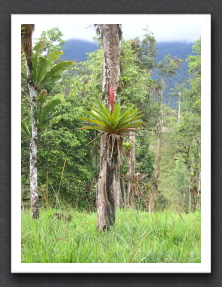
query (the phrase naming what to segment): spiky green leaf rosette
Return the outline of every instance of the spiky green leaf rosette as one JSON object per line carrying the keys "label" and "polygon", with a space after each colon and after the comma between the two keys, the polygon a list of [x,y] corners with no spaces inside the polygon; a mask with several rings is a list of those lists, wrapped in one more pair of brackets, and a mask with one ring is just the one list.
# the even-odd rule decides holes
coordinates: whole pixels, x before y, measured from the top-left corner
{"label": "spiky green leaf rosette", "polygon": [[113,133],[121,135],[137,129],[142,126],[144,122],[138,120],[142,115],[140,111],[132,106],[128,108],[121,110],[120,104],[115,104],[113,113],[111,113],[107,107],[103,103],[98,103],[98,108],[91,108],[91,111],[84,111],[91,116],[91,119],[84,117],[77,117],[91,125],[80,128],[82,129],[95,129],[100,131],[104,133]]}

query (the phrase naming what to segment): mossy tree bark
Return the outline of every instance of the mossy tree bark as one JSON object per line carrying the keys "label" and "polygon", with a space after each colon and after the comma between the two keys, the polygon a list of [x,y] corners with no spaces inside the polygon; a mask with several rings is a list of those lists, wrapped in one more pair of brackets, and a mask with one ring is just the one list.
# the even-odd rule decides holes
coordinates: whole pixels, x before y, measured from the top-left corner
{"label": "mossy tree bark", "polygon": [[30,99],[31,115],[31,120],[32,130],[30,142],[30,151],[29,149],[30,155],[30,195],[32,214],[32,218],[37,219],[39,216],[39,198],[38,194],[37,175],[37,152],[38,132],[37,121],[35,116],[36,104],[36,100],[37,92],[34,85],[32,75],[32,63],[30,58],[32,53],[32,33],[34,29],[34,24],[22,24],[21,27],[23,27],[21,35],[21,44],[22,50],[25,54],[26,58],[27,76],[27,80],[29,92]]}
{"label": "mossy tree bark", "polygon": [[98,186],[97,209],[98,213],[97,226],[98,231],[103,231],[108,230],[110,226],[114,225],[115,221],[115,211],[117,199],[116,181],[119,179],[115,177],[117,173],[120,169],[120,158],[123,140],[122,136],[109,134],[104,134],[101,138],[100,166],[100,172]]}
{"label": "mossy tree bark", "polygon": [[121,41],[121,25],[117,24],[101,24],[102,38],[102,43],[104,56],[103,69],[102,89],[103,95],[103,102],[106,103],[107,107],[110,107],[110,101],[109,94],[111,85],[113,87],[114,95],[114,99],[118,104],[120,100],[118,94],[120,86],[120,63]]}
{"label": "mossy tree bark", "polygon": [[[123,140],[121,136],[113,134],[104,134],[101,136],[100,153],[100,171],[98,187],[97,206],[98,215],[97,222],[97,229],[100,231],[108,230],[110,226],[114,225],[115,221],[115,208],[119,206],[120,194],[120,164],[121,148]],[[103,91],[102,98],[107,107],[111,108],[110,98],[109,96],[111,86],[114,94],[114,101],[118,103],[119,99],[118,93],[120,84],[120,54],[121,32],[121,25],[117,24],[101,24],[100,26],[101,30],[103,47],[104,59],[103,69],[102,90]]]}

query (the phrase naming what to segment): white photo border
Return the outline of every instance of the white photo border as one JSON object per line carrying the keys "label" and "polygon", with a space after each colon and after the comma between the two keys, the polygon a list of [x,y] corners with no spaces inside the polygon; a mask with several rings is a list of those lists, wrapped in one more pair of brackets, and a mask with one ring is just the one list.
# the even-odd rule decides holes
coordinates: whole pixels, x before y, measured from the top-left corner
{"label": "white photo border", "polygon": [[[11,272],[14,273],[211,273],[211,14],[121,14],[116,15],[114,14],[12,14],[11,17],[11,121]],[[146,25],[149,23],[149,18],[158,22],[177,23],[201,24],[201,30],[201,115],[201,181],[202,185],[201,200],[201,263],[144,263],[140,264],[136,263],[21,263],[21,155],[21,65],[21,51],[20,47],[21,39],[21,24],[28,23],[38,24],[46,21],[56,25],[60,24],[81,24],[104,23],[114,24],[118,23],[125,24],[134,22]]]}

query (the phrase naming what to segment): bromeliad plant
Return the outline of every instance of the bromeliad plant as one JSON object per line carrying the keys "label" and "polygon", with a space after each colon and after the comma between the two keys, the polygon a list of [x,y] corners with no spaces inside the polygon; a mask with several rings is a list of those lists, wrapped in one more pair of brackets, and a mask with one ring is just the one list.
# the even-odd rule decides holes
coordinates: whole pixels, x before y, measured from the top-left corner
{"label": "bromeliad plant", "polygon": [[109,99],[110,109],[102,103],[98,102],[98,108],[91,108],[91,111],[84,111],[93,118],[91,119],[84,117],[79,117],[79,119],[83,120],[91,125],[90,126],[86,126],[81,129],[94,129],[102,132],[101,134],[123,135],[128,133],[142,126],[144,122],[138,120],[142,115],[140,111],[132,106],[123,110],[121,110],[120,104],[116,104],[114,98],[114,90],[112,86],[110,88]]}
{"label": "bromeliad plant", "polygon": [[120,104],[114,104],[113,113],[102,103],[98,103],[98,108],[91,108],[91,111],[84,111],[92,118],[83,117],[79,117],[79,119],[83,120],[91,125],[80,128],[83,129],[93,129],[109,134],[123,135],[127,134],[131,131],[133,131],[142,126],[144,122],[138,120],[142,115],[140,111],[132,106],[128,108],[122,110]]}
{"label": "bromeliad plant", "polygon": [[92,118],[83,117],[79,117],[79,119],[83,120],[90,125],[80,128],[81,129],[92,129],[100,131],[100,135],[90,142],[88,144],[95,140],[100,136],[105,135],[105,139],[103,140],[107,142],[107,154],[110,161],[112,159],[115,143],[117,147],[118,161],[119,166],[123,147],[123,138],[129,135],[129,131],[135,131],[142,127],[142,125],[145,123],[139,120],[142,116],[141,112],[137,109],[132,106],[128,108],[122,109],[121,108],[120,104],[115,104],[111,97],[110,102],[110,110],[102,103],[98,102],[98,108],[91,107],[91,111],[85,111]]}

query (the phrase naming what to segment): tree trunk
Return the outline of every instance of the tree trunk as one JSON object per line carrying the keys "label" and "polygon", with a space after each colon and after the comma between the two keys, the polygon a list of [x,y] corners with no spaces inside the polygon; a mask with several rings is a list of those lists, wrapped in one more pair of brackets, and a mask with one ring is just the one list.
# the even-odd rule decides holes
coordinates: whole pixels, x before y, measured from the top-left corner
{"label": "tree trunk", "polygon": [[198,193],[197,188],[193,187],[195,188],[192,188],[191,193],[191,211],[194,212],[196,211],[197,205],[197,197]]}
{"label": "tree trunk", "polygon": [[[97,229],[100,231],[108,230],[115,222],[115,208],[119,206],[120,190],[120,153],[123,140],[121,136],[109,134],[104,134],[101,136],[100,151],[100,171],[98,187],[97,204],[98,217],[97,218]],[[101,24],[101,26],[103,45],[104,60],[103,69],[102,90],[103,102],[111,109],[110,99],[109,95],[111,86],[114,94],[114,101],[119,102],[118,92],[120,83],[120,51],[121,29],[121,25],[117,24]]]}
{"label": "tree trunk", "polygon": [[[32,135],[30,145],[30,195],[32,214],[32,218],[36,219],[37,218],[39,217],[39,199],[38,194],[37,173],[37,146],[38,136],[37,123],[35,118],[33,106],[31,109],[32,129]],[[34,90],[31,92],[29,87],[30,94],[30,98],[32,98],[31,105],[32,107],[33,105],[33,101],[35,98],[35,92]],[[31,95],[31,93],[34,93],[34,94]]]}
{"label": "tree trunk", "polygon": [[158,132],[157,130],[158,136],[158,143],[157,152],[156,167],[156,171],[154,175],[152,176],[151,181],[151,193],[149,203],[149,213],[154,212],[155,208],[155,204],[156,196],[158,189],[157,179],[158,179],[160,172],[161,155],[162,137],[163,118],[162,105],[162,101],[164,85],[164,81],[162,78],[161,84],[157,90],[158,99],[158,103],[160,110],[160,119],[158,127]]}
{"label": "tree trunk", "polygon": [[114,225],[115,221],[115,211],[117,198],[116,197],[116,175],[119,171],[120,165],[120,154],[123,142],[123,138],[120,136],[109,134],[104,134],[101,138],[100,166],[100,172],[98,186],[97,211],[98,211],[97,224],[97,230],[102,231],[108,230],[110,226]]}
{"label": "tree trunk", "polygon": [[198,188],[198,195],[197,204],[200,209],[201,205],[201,172],[199,173]]}
{"label": "tree trunk", "polygon": [[127,205],[127,201],[126,186],[125,181],[122,177],[120,180],[121,185],[121,189],[119,190],[121,190],[122,200],[122,205],[125,209]]}
{"label": "tree trunk", "polygon": [[154,212],[155,208],[155,203],[157,191],[158,189],[157,180],[159,176],[160,171],[161,153],[161,146],[162,144],[161,131],[158,136],[158,140],[157,157],[156,164],[157,168],[155,174],[152,176],[151,181],[151,191],[149,203],[149,213],[150,213]]}
{"label": "tree trunk", "polygon": [[116,167],[115,173],[116,171],[115,176],[115,207],[118,208],[120,207],[120,198],[121,192],[120,171],[120,165],[117,169]]}
{"label": "tree trunk", "polygon": [[32,33],[34,29],[34,24],[22,24],[21,26],[26,28],[22,30],[21,39],[21,43],[22,49],[25,54],[26,58],[27,76],[27,80],[30,98],[31,115],[31,119],[32,131],[30,143],[30,195],[32,214],[32,218],[37,219],[39,216],[39,201],[37,181],[37,150],[38,132],[37,121],[35,116],[36,104],[36,96],[37,92],[34,85],[32,77],[32,63],[30,58],[32,53]]}
{"label": "tree trunk", "polygon": [[114,100],[119,103],[119,98],[118,93],[120,85],[120,56],[121,48],[120,50],[121,40],[121,25],[117,24],[102,24],[101,26],[102,30],[103,48],[104,55],[103,72],[102,88],[103,94],[103,102],[110,108],[109,95],[110,88],[112,85],[114,92]]}
{"label": "tree trunk", "polygon": [[[129,159],[129,175],[133,177],[134,177],[135,173],[135,145],[133,144],[130,150]],[[134,203],[135,189],[133,185],[129,180],[128,183],[128,202],[129,206],[130,206],[134,208]],[[129,137],[130,141],[134,143],[135,143],[135,131],[131,131]]]}
{"label": "tree trunk", "polygon": [[179,102],[178,103],[178,126],[180,124],[181,112],[181,92],[179,92],[178,97]]}

